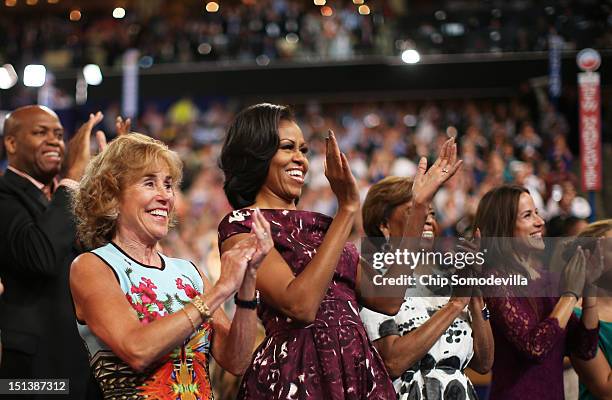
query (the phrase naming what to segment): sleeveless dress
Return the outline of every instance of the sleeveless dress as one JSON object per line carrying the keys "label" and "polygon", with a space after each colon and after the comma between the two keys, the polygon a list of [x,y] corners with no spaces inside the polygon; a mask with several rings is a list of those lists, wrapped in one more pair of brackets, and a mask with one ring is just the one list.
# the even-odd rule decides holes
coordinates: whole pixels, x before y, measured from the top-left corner
{"label": "sleeveless dress", "polygon": [[[473,356],[473,342],[470,313],[466,307],[457,317],[423,357],[412,365],[398,378],[394,382],[398,400],[474,400],[478,397],[469,379],[463,372]],[[389,316],[375,312],[366,308],[362,309],[360,314],[366,328],[369,337],[373,341],[389,336],[403,336],[425,324],[433,315],[448,303],[449,297],[420,297],[412,293],[412,289],[408,289],[406,297],[397,315]]]}
{"label": "sleeveless dress", "polygon": [[[210,347],[212,330],[210,324],[203,324],[180,346],[143,372],[136,372],[129,365],[114,354],[110,348],[91,332],[88,326],[79,322],[79,331],[88,349],[91,367],[105,399],[187,399],[192,400],[213,399],[208,370]],[[97,256],[113,271],[122,290],[143,325],[165,316],[181,310],[190,300],[203,292],[203,281],[195,266],[188,261],[167,257],[161,254],[162,268],[151,267],[138,262],[125,253],[112,242],[91,252]]]}
{"label": "sleeveless dress", "polygon": [[[345,244],[332,280],[313,323],[306,325],[293,320],[262,301],[258,308],[258,314],[265,328],[266,336],[261,345],[257,348],[250,366],[243,378],[238,399],[331,399],[336,400],[395,399],[395,391],[380,357],[369,341],[364,327],[359,317],[355,286],[357,267],[359,255],[354,244]],[[330,217],[314,212],[290,210],[261,210],[270,225],[275,247],[292,270],[295,275],[299,275],[315,255],[332,221]],[[228,214],[219,225],[219,243],[236,234],[249,232],[251,225],[251,210],[243,209]]]}

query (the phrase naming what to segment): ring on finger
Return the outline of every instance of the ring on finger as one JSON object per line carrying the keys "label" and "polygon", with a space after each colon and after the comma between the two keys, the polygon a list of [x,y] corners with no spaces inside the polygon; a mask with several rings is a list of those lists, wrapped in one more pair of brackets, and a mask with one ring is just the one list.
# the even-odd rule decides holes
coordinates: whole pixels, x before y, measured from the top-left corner
{"label": "ring on finger", "polygon": [[443,168],[441,172],[445,174],[448,173],[448,169],[444,168]]}

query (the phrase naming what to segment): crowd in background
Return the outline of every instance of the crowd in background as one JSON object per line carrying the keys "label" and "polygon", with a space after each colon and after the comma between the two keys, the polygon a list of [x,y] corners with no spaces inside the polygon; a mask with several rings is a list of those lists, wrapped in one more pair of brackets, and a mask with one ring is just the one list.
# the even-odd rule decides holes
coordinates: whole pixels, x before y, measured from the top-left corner
{"label": "crowd in background", "polygon": [[[460,156],[464,161],[462,169],[440,192],[434,200],[439,225],[446,236],[463,235],[471,224],[477,204],[483,194],[498,184],[516,182],[529,188],[543,217],[548,220],[558,216],[585,219],[592,213],[588,202],[579,195],[577,147],[572,130],[575,123],[571,114],[567,117],[546,101],[530,109],[529,98],[516,97],[512,99],[484,100],[454,100],[431,102],[398,102],[330,104],[311,102],[294,107],[309,148],[310,169],[306,177],[307,183],[298,207],[331,215],[335,214],[335,199],[323,172],[325,140],[329,128],[335,132],[341,148],[347,155],[363,196],[371,184],[388,175],[414,176],[419,157],[424,156],[433,161],[435,149],[450,136],[457,136]],[[168,238],[167,251],[209,267],[214,275],[218,259],[216,239],[217,224],[230,209],[223,190],[223,175],[217,164],[220,150],[225,131],[240,105],[223,101],[212,102],[203,107],[191,98],[183,98],[163,110],[151,102],[132,127],[167,142],[184,160],[185,172],[178,209],[179,223]],[[105,112],[105,121],[112,121],[119,112],[118,105],[111,105]],[[363,234],[358,223],[352,238],[356,240]],[[112,132],[111,122],[106,130]]]}
{"label": "crowd in background", "polygon": [[610,3],[586,1],[560,2],[488,2],[475,1],[411,2],[399,0],[389,1],[368,1],[369,15],[360,15],[359,5],[347,0],[330,2],[322,8],[309,1],[279,0],[220,2],[219,12],[207,13],[201,3],[165,2],[158,1],[133,2],[123,19],[113,19],[110,9],[84,7],[78,22],[67,19],[68,10],[51,8],[39,14],[32,13],[15,18],[11,9],[0,5],[0,36],[5,38],[0,45],[0,62],[13,64],[42,63],[53,68],[78,67],[88,63],[110,66],[120,65],[122,56],[127,49],[139,48],[141,66],[150,67],[154,63],[239,60],[266,64],[272,60],[334,60],[373,55],[393,56],[412,46],[424,54],[543,51],[549,48],[549,35],[555,31],[561,36],[563,49],[573,50],[585,47],[610,48],[612,44],[612,17]]}
{"label": "crowd in background", "polygon": [[[464,161],[463,167],[440,191],[434,199],[434,207],[442,234],[448,236],[463,236],[471,226],[478,202],[485,193],[494,187],[506,183],[518,183],[528,188],[541,214],[547,221],[547,236],[575,235],[583,227],[592,210],[587,200],[580,195],[578,148],[576,130],[576,114],[559,112],[563,105],[553,106],[542,91],[536,90],[535,94],[503,99],[340,103],[330,104],[312,102],[293,106],[309,147],[310,167],[298,208],[334,215],[337,203],[322,170],[325,156],[325,139],[329,128],[335,132],[341,148],[347,155],[363,198],[372,184],[388,175],[414,176],[419,156],[427,156],[431,163],[435,158],[435,150],[450,136],[457,136],[459,155]],[[217,224],[231,209],[223,190],[224,177],[218,166],[218,159],[224,135],[235,114],[244,105],[228,101],[212,101],[205,104],[190,98],[182,98],[165,108],[153,103],[146,105],[133,128],[162,140],[180,155],[185,165],[182,191],[177,204],[178,223],[162,244],[166,252],[206,267],[214,282],[219,272],[219,257],[217,239]],[[118,105],[112,105],[105,111],[106,131],[112,131],[112,122],[119,111]],[[361,222],[357,221],[351,237],[356,243],[364,235]]]}

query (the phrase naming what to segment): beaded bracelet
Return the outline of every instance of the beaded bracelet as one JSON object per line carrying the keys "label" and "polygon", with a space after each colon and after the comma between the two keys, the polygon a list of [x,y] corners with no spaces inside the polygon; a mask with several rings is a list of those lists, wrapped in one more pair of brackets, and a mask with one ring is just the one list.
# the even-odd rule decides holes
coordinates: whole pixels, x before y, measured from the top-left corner
{"label": "beaded bracelet", "polygon": [[193,298],[191,302],[201,315],[203,322],[212,322],[213,319],[209,308],[202,300],[199,296],[197,296]]}
{"label": "beaded bracelet", "polygon": [[481,311],[481,314],[483,318],[483,320],[488,321],[490,318],[490,311],[487,306],[486,304],[485,304]]}

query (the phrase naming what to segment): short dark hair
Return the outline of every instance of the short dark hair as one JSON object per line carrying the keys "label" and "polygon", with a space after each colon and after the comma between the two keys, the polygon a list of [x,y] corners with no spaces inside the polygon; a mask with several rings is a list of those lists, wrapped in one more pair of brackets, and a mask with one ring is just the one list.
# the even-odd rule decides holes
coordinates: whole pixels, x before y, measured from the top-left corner
{"label": "short dark hair", "polygon": [[406,177],[389,176],[379,181],[370,187],[362,208],[362,213],[363,227],[366,235],[373,237],[384,237],[379,225],[387,222],[396,207],[405,203],[412,199],[412,191],[413,179]]}
{"label": "short dark hair", "polygon": [[219,165],[225,174],[224,190],[228,200],[234,209],[238,209],[250,206],[255,202],[255,197],[266,180],[271,160],[277,151],[279,144],[278,126],[281,120],[295,121],[294,114],[288,106],[263,103],[248,107],[237,114],[229,128],[222,148]]}

